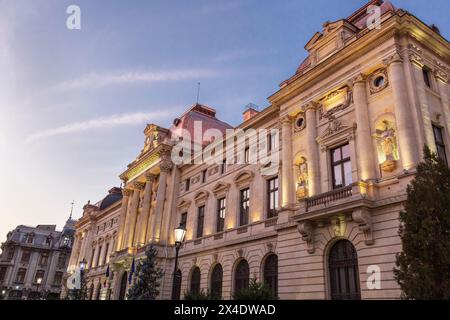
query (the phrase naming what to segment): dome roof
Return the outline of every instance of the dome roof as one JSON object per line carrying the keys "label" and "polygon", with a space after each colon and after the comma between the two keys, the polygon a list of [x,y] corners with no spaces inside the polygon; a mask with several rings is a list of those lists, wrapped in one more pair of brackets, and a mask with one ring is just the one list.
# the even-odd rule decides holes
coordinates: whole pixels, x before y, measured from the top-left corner
{"label": "dome roof", "polygon": [[100,210],[103,210],[109,207],[118,201],[120,201],[122,198],[122,189],[117,187],[115,187],[110,190],[109,189],[109,194],[100,202],[99,207]]}

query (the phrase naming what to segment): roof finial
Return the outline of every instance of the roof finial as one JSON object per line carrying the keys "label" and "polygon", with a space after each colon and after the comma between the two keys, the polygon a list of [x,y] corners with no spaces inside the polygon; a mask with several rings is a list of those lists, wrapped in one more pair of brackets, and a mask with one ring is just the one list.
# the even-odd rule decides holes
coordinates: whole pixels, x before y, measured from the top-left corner
{"label": "roof finial", "polygon": [[196,104],[200,103],[199,102],[200,90],[201,83],[200,82],[196,83],[198,84],[197,97]]}
{"label": "roof finial", "polygon": [[71,208],[70,213],[69,220],[72,220],[73,211],[74,205],[74,199],[71,204]]}

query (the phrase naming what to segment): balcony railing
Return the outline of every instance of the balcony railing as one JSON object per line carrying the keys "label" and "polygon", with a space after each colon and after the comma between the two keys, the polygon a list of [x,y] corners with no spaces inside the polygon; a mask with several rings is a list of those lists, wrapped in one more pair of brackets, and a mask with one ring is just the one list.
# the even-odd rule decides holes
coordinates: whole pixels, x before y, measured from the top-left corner
{"label": "balcony railing", "polygon": [[352,196],[352,186],[349,186],[338,189],[325,193],[315,196],[306,199],[306,211],[307,211],[311,208],[322,205],[325,206],[332,202],[347,198]]}

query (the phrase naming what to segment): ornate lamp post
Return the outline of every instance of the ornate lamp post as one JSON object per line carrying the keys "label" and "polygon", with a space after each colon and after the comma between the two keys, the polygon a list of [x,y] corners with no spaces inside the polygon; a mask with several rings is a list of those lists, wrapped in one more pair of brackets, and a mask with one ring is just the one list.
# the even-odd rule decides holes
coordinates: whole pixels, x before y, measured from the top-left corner
{"label": "ornate lamp post", "polygon": [[41,298],[41,294],[39,290],[40,286],[42,282],[42,278],[40,277],[36,279],[37,296],[37,299],[40,300]]}
{"label": "ornate lamp post", "polygon": [[[181,226],[177,227],[174,231],[175,239],[175,247],[176,251],[175,262],[173,277],[173,284],[178,284],[179,278],[177,273],[178,269],[178,261],[179,251],[185,238],[186,230],[183,226],[179,225]],[[173,286],[172,295],[172,300],[177,300],[178,298],[175,285]]]}
{"label": "ornate lamp post", "polygon": [[78,290],[79,294],[79,296],[78,294],[80,300],[84,300],[85,299],[83,289],[84,291],[84,271],[86,267],[87,263],[87,262],[83,257],[83,260],[79,262],[80,278],[80,289]]}

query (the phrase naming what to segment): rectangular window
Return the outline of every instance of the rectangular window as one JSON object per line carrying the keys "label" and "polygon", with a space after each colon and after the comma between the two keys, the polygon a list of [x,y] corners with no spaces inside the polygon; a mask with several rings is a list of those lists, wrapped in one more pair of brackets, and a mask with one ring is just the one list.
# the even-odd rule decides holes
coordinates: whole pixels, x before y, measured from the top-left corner
{"label": "rectangular window", "polygon": [[6,276],[7,268],[8,267],[0,267],[0,283],[1,285],[4,280]]}
{"label": "rectangular window", "polygon": [[278,148],[278,136],[274,133],[270,133],[268,136],[268,151],[276,151]]}
{"label": "rectangular window", "polygon": [[186,192],[190,190],[190,179],[186,179],[185,184],[185,190]]}
{"label": "rectangular window", "polygon": [[445,145],[443,135],[443,129],[440,127],[433,125],[433,129],[435,141],[437,152],[438,157],[446,163],[447,163],[447,158],[445,149]]}
{"label": "rectangular window", "polygon": [[94,267],[94,259],[95,249],[96,248],[92,249],[90,261],[90,267]]}
{"label": "rectangular window", "polygon": [[107,261],[108,263],[108,258],[109,252],[108,254],[109,248],[109,243],[107,243],[105,249],[105,253],[103,258],[102,265],[106,265]]}
{"label": "rectangular window", "polygon": [[244,163],[247,164],[250,162],[250,149],[251,148],[247,147],[245,149],[244,159]]}
{"label": "rectangular window", "polygon": [[207,170],[203,170],[202,173],[202,183],[205,183],[206,181],[207,174]]}
{"label": "rectangular window", "polygon": [[25,264],[29,262],[31,254],[31,251],[27,250],[24,250],[22,253],[21,259],[21,263],[24,263]]}
{"label": "rectangular window", "polygon": [[54,280],[53,281],[53,285],[57,286],[61,285],[62,282],[63,272],[55,272]]}
{"label": "rectangular window", "polygon": [[198,212],[197,229],[197,238],[201,238],[203,235],[204,222],[205,206],[202,206],[198,208]]}
{"label": "rectangular window", "polygon": [[47,253],[42,253],[40,258],[39,265],[42,266],[47,266],[49,257],[49,254]]}
{"label": "rectangular window", "polygon": [[100,266],[101,258],[102,246],[99,246],[98,249],[97,257],[96,266]]}
{"label": "rectangular window", "polygon": [[223,161],[221,165],[220,173],[223,174],[226,172],[226,168],[227,164],[226,163],[226,159],[224,160]]}
{"label": "rectangular window", "polygon": [[7,261],[10,261],[14,258],[15,250],[14,248],[9,248],[7,252],[6,259],[7,257]]}
{"label": "rectangular window", "polygon": [[186,230],[187,224],[187,212],[181,214],[180,225],[182,227]]}
{"label": "rectangular window", "polygon": [[[43,279],[44,279],[45,271],[43,270],[38,270],[35,275],[34,282],[35,284],[42,283]],[[40,279],[40,281],[37,280]]]}
{"label": "rectangular window", "polygon": [[27,269],[23,268],[19,268],[17,273],[16,276],[15,282],[18,283],[24,283]]}
{"label": "rectangular window", "polygon": [[64,268],[66,263],[67,255],[64,253],[60,253],[58,257],[58,261],[57,266],[59,268]]}
{"label": "rectangular window", "polygon": [[247,225],[249,220],[249,214],[250,194],[250,190],[251,189],[247,188],[240,191],[240,214],[239,225],[242,226]]}
{"label": "rectangular window", "polygon": [[431,88],[431,83],[430,70],[428,68],[424,67],[422,70],[423,74],[423,78],[425,83],[427,87]]}
{"label": "rectangular window", "polygon": [[333,189],[336,189],[351,185],[352,183],[352,173],[350,153],[350,148],[349,144],[347,144],[331,150],[332,173],[333,179]]}
{"label": "rectangular window", "polygon": [[279,182],[278,177],[277,177],[267,181],[268,210],[268,218],[271,218],[277,216],[277,211],[279,203],[278,204],[279,194]]}
{"label": "rectangular window", "polygon": [[222,199],[218,199],[217,216],[217,232],[222,232],[224,229],[225,220],[226,206],[226,198],[220,198]]}

